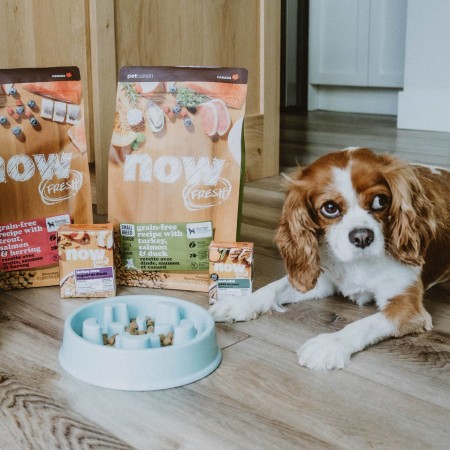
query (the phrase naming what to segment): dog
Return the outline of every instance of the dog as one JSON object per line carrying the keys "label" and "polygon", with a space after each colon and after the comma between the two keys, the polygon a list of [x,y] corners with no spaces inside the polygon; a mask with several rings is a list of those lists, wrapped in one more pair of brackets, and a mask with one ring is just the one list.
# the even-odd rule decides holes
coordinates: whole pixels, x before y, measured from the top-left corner
{"label": "dog", "polygon": [[266,286],[243,298],[231,297],[219,301],[209,309],[215,321],[246,321],[270,310],[283,310],[282,305],[327,297],[339,293],[361,306],[375,300],[379,312],[349,324],[339,331],[319,335],[305,342],[297,352],[299,364],[315,370],[341,369],[349,362],[351,355],[381,340],[432,329],[432,319],[423,306],[423,291],[438,283],[450,280],[450,170],[409,164],[386,154],[379,154],[365,148],[350,148],[324,155],[307,167],[299,167],[288,182],[285,201],[275,239],[286,267],[287,276]]}

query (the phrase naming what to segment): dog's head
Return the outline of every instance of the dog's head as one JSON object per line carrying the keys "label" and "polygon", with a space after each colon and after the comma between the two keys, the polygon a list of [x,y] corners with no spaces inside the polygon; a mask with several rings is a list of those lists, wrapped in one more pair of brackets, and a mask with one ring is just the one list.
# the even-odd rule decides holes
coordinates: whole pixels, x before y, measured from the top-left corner
{"label": "dog's head", "polygon": [[377,154],[368,149],[358,148],[325,155],[306,168],[300,168],[289,181],[285,203],[276,236],[276,242],[284,259],[290,281],[298,290],[304,292],[313,288],[321,272],[319,246],[335,260],[344,263],[363,258],[383,256],[386,252],[404,264],[419,266],[423,264],[423,255],[433,231],[432,211],[413,167],[390,156]]}

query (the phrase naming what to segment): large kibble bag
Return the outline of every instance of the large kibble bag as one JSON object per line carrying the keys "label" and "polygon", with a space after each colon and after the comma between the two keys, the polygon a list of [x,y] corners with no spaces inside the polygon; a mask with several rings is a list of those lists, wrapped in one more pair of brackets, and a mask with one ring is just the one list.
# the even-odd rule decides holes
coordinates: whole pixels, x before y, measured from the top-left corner
{"label": "large kibble bag", "polygon": [[243,125],[247,87],[247,73],[245,69],[223,68],[157,67],[123,67],[120,72],[117,94],[117,102],[109,161],[109,219],[115,226],[118,246],[117,259],[117,279],[119,284],[159,288],[207,291],[209,282],[208,273],[208,246],[212,239],[230,241],[235,241],[238,233],[238,213],[240,202],[240,189],[243,178]]}
{"label": "large kibble bag", "polygon": [[83,110],[82,87],[78,67],[57,67],[56,68],[12,69],[0,69],[0,289],[27,288],[59,284],[57,234],[58,226],[72,222],[83,223],[92,223],[92,207]]}

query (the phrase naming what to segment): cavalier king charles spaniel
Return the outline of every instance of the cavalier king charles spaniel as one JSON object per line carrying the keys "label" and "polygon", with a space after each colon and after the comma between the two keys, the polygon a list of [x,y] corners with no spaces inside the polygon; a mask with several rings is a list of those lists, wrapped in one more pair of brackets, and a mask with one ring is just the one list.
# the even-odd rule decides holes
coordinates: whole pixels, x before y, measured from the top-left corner
{"label": "cavalier king charles spaniel", "polygon": [[299,364],[316,370],[339,369],[347,364],[352,354],[384,339],[432,329],[432,319],[423,306],[423,291],[437,283],[450,280],[450,170],[408,164],[387,155],[377,154],[366,148],[350,148],[325,155],[306,168],[299,168],[288,184],[284,206],[275,239],[286,266],[287,276],[264,287],[245,297],[229,297],[219,301],[209,309],[215,321],[246,321],[270,310],[282,310],[282,305],[326,297],[339,293],[360,305],[375,301],[379,312],[349,324],[338,332],[321,334],[307,341],[298,351]]}

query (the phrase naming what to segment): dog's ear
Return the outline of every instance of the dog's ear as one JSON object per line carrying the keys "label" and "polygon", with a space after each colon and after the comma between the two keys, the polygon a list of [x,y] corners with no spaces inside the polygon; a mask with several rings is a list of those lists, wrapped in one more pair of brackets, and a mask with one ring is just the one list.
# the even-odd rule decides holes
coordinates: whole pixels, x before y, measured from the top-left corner
{"label": "dog's ear", "polygon": [[426,195],[413,167],[386,155],[384,160],[388,161],[384,175],[391,191],[392,197],[389,214],[388,233],[388,250],[393,257],[405,264],[416,266],[421,266],[424,262],[424,255],[434,231],[432,205]]}
{"label": "dog's ear", "polygon": [[290,283],[301,292],[305,292],[313,289],[321,272],[319,252],[319,246],[316,233],[317,229],[317,225],[312,218],[308,206],[306,189],[299,183],[293,180],[288,189],[281,217],[275,238],[276,243],[284,260]]}

